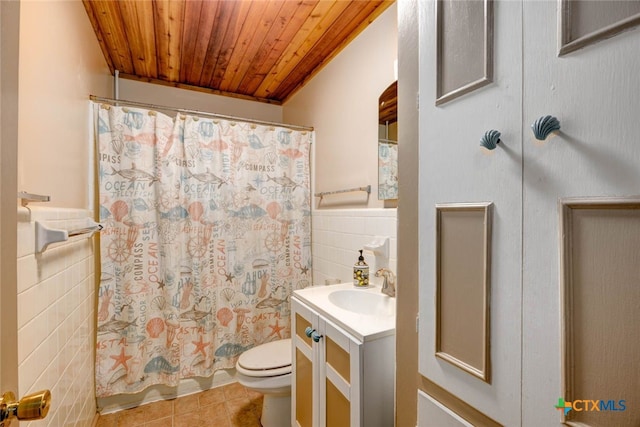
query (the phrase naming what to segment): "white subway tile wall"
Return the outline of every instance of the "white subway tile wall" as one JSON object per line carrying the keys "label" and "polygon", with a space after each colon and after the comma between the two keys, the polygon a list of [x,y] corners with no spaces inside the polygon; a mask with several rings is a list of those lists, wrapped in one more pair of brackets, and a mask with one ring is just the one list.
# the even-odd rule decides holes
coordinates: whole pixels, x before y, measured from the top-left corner
{"label": "white subway tile wall", "polygon": [[70,238],[67,242],[50,245],[43,253],[35,253],[35,221],[39,221],[52,228],[69,229],[77,228],[91,214],[88,210],[31,207],[18,209],[18,332],[19,392],[20,396],[43,389],[50,389],[52,394],[52,405],[46,420],[33,422],[21,422],[22,426],[61,426],[88,427],[92,425],[96,412],[94,379],[95,293],[95,279],[94,254],[92,240],[81,236]]}
{"label": "white subway tile wall", "polygon": [[[358,259],[359,251],[365,245],[371,242],[375,236],[385,236],[390,238],[390,252],[389,267],[395,274],[397,263],[397,209],[340,209],[330,210],[314,210],[312,214],[312,246],[313,282],[315,286],[333,282],[337,279],[344,283],[352,281],[353,265]],[[373,276],[376,267],[374,254],[365,250],[364,254],[365,260],[370,267],[371,276],[374,280],[374,284],[380,284],[382,280]]]}

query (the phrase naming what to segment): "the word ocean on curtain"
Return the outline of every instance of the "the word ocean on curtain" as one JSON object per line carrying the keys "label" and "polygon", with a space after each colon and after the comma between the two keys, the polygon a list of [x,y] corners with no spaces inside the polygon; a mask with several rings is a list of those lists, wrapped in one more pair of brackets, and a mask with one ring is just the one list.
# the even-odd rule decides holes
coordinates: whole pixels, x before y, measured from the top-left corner
{"label": "the word ocean on curtain", "polygon": [[313,133],[247,123],[180,115],[174,119],[155,111],[94,104],[98,142],[100,220],[105,227],[101,234],[101,272],[98,307],[96,385],[98,397],[137,392],[156,384],[177,385],[180,379],[197,376],[208,377],[217,369],[232,368],[242,352],[256,345],[290,337],[290,296],[293,290],[308,286],[311,280],[309,151]]}

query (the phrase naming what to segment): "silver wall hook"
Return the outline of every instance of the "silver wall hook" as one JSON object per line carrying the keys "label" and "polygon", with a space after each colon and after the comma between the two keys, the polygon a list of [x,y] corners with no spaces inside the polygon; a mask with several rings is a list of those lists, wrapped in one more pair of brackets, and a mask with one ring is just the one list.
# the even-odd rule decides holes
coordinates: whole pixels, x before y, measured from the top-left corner
{"label": "silver wall hook", "polygon": [[556,131],[560,129],[560,124],[557,118],[548,114],[547,116],[541,117],[532,124],[531,127],[535,138],[543,142],[551,132]]}
{"label": "silver wall hook", "polygon": [[501,142],[500,138],[501,134],[498,130],[490,130],[486,132],[482,138],[481,137],[480,145],[485,148],[489,150],[495,149],[497,145]]}

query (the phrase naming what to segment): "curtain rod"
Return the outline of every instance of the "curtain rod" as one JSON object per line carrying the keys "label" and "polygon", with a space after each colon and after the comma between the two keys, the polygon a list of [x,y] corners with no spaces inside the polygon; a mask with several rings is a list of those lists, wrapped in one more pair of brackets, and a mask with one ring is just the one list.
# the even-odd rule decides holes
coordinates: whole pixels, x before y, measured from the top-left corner
{"label": "curtain rod", "polygon": [[232,120],[245,122],[263,125],[283,127],[294,130],[313,131],[314,127],[286,124],[238,117],[194,110],[184,109],[145,103],[100,97],[94,95],[90,95],[89,98],[93,101],[108,103],[114,105],[118,105],[122,104],[156,110],[165,110],[179,113],[212,117],[227,120]]}

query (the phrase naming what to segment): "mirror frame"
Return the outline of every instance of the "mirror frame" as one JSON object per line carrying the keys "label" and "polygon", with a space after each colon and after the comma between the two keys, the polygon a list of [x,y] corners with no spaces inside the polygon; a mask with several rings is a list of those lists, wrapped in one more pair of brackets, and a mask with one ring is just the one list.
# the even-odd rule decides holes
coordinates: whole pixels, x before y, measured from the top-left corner
{"label": "mirror frame", "polygon": [[[398,156],[397,133],[397,80],[385,89],[378,99],[378,125],[379,129],[378,134],[378,200],[397,200],[398,196]],[[392,139],[389,135],[389,129],[390,125],[395,127],[395,135]],[[384,125],[384,133],[381,132]]]}

